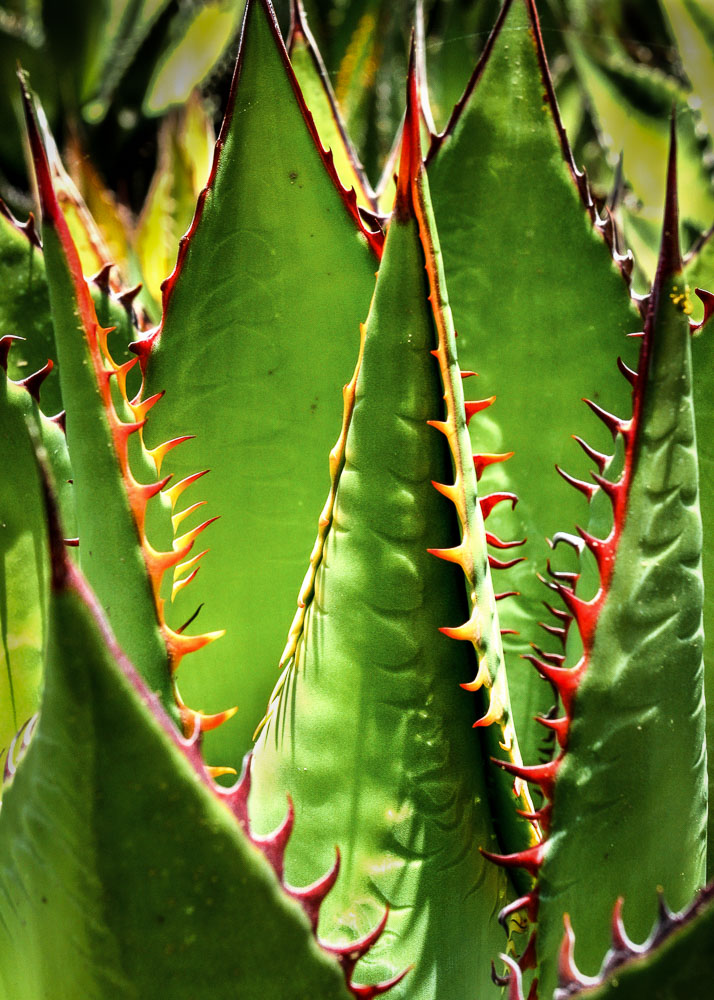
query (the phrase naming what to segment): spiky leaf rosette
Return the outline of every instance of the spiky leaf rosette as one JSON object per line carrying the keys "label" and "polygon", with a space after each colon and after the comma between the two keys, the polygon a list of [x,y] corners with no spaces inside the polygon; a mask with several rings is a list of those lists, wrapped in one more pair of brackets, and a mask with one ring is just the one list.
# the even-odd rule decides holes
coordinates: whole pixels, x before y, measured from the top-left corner
{"label": "spiky leaf rosette", "polygon": [[[195,437],[166,456],[160,474],[173,473],[177,487],[207,469],[211,473],[182,498],[174,513],[183,533],[204,516],[220,517],[210,532],[211,553],[199,563],[180,565],[176,571],[172,620],[178,626],[201,605],[200,624],[205,629],[226,628],[226,637],[205,656],[198,654],[181,688],[210,711],[238,703],[241,709],[229,728],[206,751],[237,765],[265,708],[315,530],[315,517],[330,483],[326,456],[340,420],[340,389],[349,379],[359,347],[357,328],[371,297],[382,234],[368,234],[359,224],[355,199],[340,186],[318,141],[297,85],[268,0],[251,0],[248,5],[227,113],[217,145],[213,171],[187,238],[182,242],[177,267],[164,288],[164,315],[158,335],[140,346],[146,365],[146,398],[165,390],[165,398],[151,415],[145,438],[152,448],[180,434]],[[181,589],[197,568],[199,573],[189,587]]]}
{"label": "spiky leaf rosette", "polygon": [[369,983],[415,965],[394,996],[467,998],[490,987],[489,956],[497,937],[492,915],[497,902],[508,899],[509,886],[478,852],[499,842],[533,847],[535,834],[527,821],[507,822],[507,811],[514,802],[513,780],[496,772],[487,757],[505,746],[514,762],[520,759],[513,729],[500,640],[449,307],[420,149],[415,80],[412,72],[398,193],[373,300],[363,332],[362,356],[346,393],[344,429],[332,454],[333,484],[283,660],[284,669],[255,751],[256,790],[250,805],[257,824],[272,826],[281,791],[288,790],[296,803],[298,828],[286,862],[291,879],[313,878],[339,842],[343,856],[342,873],[322,919],[323,934],[349,940],[372,923],[387,903],[391,909],[384,938],[357,972]]}
{"label": "spiky leaf rosette", "polygon": [[[498,590],[520,592],[502,605],[502,623],[520,634],[505,637],[507,655],[530,653],[532,641],[554,653],[562,653],[563,621],[547,616],[536,572],[544,572],[550,553],[545,539],[585,516],[586,501],[557,478],[554,462],[581,478],[587,475],[588,461],[572,445],[573,432],[590,437],[587,417],[577,401],[588,395],[610,409],[625,406],[628,391],[611,377],[613,359],[635,348],[623,338],[642,324],[612,253],[612,228],[600,223],[591,202],[584,177],[577,173],[558,113],[534,4],[529,0],[506,0],[492,35],[443,136],[436,138],[426,161],[454,312],[460,363],[479,372],[479,395],[497,395],[498,403],[478,423],[477,451],[487,453],[483,481],[486,490],[513,491],[520,499],[514,512],[503,505],[493,514],[492,531],[506,539],[527,538],[526,544],[503,561],[525,557],[497,574]],[[531,678],[526,665],[514,661],[509,676],[523,754],[533,760],[543,736],[530,724],[533,715],[547,711],[553,700],[549,686]],[[605,448],[608,436],[597,427],[591,439],[595,448]],[[534,627],[538,621],[548,624],[548,633]]]}
{"label": "spiky leaf rosette", "polygon": [[[315,942],[308,915],[328,887],[285,892],[276,876],[290,829],[286,826],[258,842],[245,823],[241,788],[219,793],[209,778],[196,743],[181,739],[160,704],[119,649],[83,577],[67,562],[55,523],[43,707],[31,743],[4,798],[0,815],[0,995],[20,1000],[51,996],[57,1000],[136,1000],[164,994],[175,1000],[228,1000],[245,995],[301,1000],[307,996],[343,1000],[350,997],[339,965]],[[303,914],[299,897],[308,900]]]}
{"label": "spiky leaf rosette", "polygon": [[575,963],[587,974],[594,974],[607,947],[610,914],[618,896],[625,896],[630,934],[637,939],[647,936],[655,916],[655,888],[661,885],[671,906],[683,907],[704,880],[707,799],[702,650],[701,518],[699,513],[688,308],[681,270],[676,203],[676,156],[673,136],[663,240],[656,280],[650,298],[637,373],[622,369],[633,386],[633,413],[629,420],[601,414],[621,447],[620,475],[594,476],[613,506],[614,524],[606,539],[580,532],[599,565],[600,586],[589,601],[561,583],[556,585],[575,618],[584,650],[578,665],[568,670],[542,660],[537,668],[558,686],[565,712],[558,729],[563,752],[547,773],[536,775],[550,801],[543,820],[549,829],[537,883],[540,995],[550,997],[557,981],[557,957],[565,913],[569,914],[576,937]]}

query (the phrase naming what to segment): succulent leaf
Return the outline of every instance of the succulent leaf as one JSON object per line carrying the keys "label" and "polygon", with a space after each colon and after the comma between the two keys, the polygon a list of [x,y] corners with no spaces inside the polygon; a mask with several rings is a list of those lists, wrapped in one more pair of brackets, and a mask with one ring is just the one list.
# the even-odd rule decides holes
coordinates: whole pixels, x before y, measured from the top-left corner
{"label": "succulent leaf", "polygon": [[337,962],[321,951],[298,904],[286,896],[268,862],[231,815],[231,796],[227,792],[220,801],[194,741],[182,739],[153,695],[119,649],[102,614],[81,576],[67,561],[55,528],[46,671],[41,713],[31,743],[5,795],[0,816],[0,995],[25,1000],[51,995],[58,1000],[75,1000],[79,996],[108,1000],[156,996],[158,990],[177,1000],[226,1000],[258,990],[261,997],[346,999],[350,996]]}
{"label": "succulent leaf", "polygon": [[[642,323],[611,253],[612,231],[595,214],[584,178],[576,172],[554,98],[534,5],[526,0],[507,0],[476,68],[443,136],[436,138],[426,162],[453,306],[461,366],[479,371],[479,396],[497,395],[498,404],[473,425],[475,451],[490,453],[515,452],[512,460],[493,464],[483,473],[485,491],[517,493],[520,502],[514,511],[503,503],[492,513],[488,528],[503,539],[528,539],[515,554],[528,559],[498,573],[498,590],[519,592],[500,605],[501,622],[518,633],[505,637],[517,730],[525,758],[534,760],[544,735],[530,724],[534,715],[546,715],[553,702],[550,686],[540,681],[515,657],[532,653],[531,642],[555,654],[561,653],[562,622],[548,617],[543,610],[543,590],[537,579],[551,555],[545,540],[567,525],[586,519],[586,501],[558,479],[554,463],[583,480],[589,465],[572,445],[571,436],[577,432],[603,449],[609,436],[597,426],[593,435],[579,400],[586,394],[610,409],[625,406],[628,388],[612,379],[613,359],[635,349],[624,337]],[[540,632],[534,625],[544,619],[550,630]]]}
{"label": "succulent leaf", "polygon": [[[654,890],[659,884],[674,907],[683,907],[704,880],[707,788],[704,731],[701,547],[702,532],[699,508],[690,347],[689,305],[683,282],[676,202],[676,152],[673,139],[660,264],[648,308],[637,373],[633,377],[633,410],[631,420],[606,417],[624,446],[623,470],[617,478],[594,476],[613,506],[614,524],[606,539],[580,531],[599,567],[600,585],[594,597],[585,599],[563,584],[557,586],[576,621],[584,652],[576,667],[560,671],[559,683],[567,724],[552,787],[546,792],[553,805],[538,883],[538,945],[542,996],[549,996],[556,984],[556,961],[564,913],[569,913],[577,939],[575,962],[586,974],[593,974],[607,946],[608,916],[619,894],[628,900],[628,925],[636,938],[646,936],[654,918]],[[598,873],[597,892],[584,889],[596,865]]]}
{"label": "succulent leaf", "polygon": [[[498,626],[445,283],[421,157],[415,79],[412,72],[397,197],[373,300],[363,332],[363,352],[346,394],[344,430],[333,453],[334,480],[283,662],[284,670],[255,750],[255,791],[250,805],[257,826],[270,826],[282,791],[288,790],[296,804],[298,829],[286,860],[290,879],[312,878],[338,841],[343,859],[340,877],[324,908],[323,934],[348,939],[366,929],[386,903],[391,909],[384,938],[356,971],[362,981],[375,981],[416,963],[394,996],[462,998],[488,988],[487,955],[495,942],[487,914],[494,899],[508,900],[508,881],[480,855],[478,847],[517,850],[537,843],[529,821],[507,822],[514,798],[513,779],[494,770],[488,756],[506,746],[514,763],[521,763],[512,725]],[[458,961],[451,945],[461,935],[471,942],[467,953]],[[337,739],[339,754],[323,754]],[[522,809],[533,811],[527,798],[521,798]]]}
{"label": "succulent leaf", "polygon": [[[166,456],[160,474],[173,473],[176,484],[207,469],[212,470],[175,510],[177,516],[195,502],[206,501],[199,516],[221,517],[211,529],[210,549],[194,581],[177,595],[172,614],[175,627],[202,605],[200,623],[206,629],[227,628],[226,637],[205,656],[199,652],[181,685],[192,701],[194,692],[208,712],[239,703],[239,713],[232,725],[207,743],[207,752],[236,767],[249,744],[277,675],[277,666],[315,530],[314,519],[330,483],[326,457],[340,421],[340,387],[349,379],[359,347],[358,326],[372,293],[382,235],[365,231],[358,220],[356,204],[330,172],[301,97],[268,0],[253,0],[248,4],[232,92],[210,180],[172,276],[164,286],[164,315],[158,336],[137,348],[145,353],[147,397],[166,391],[161,406],[152,411],[145,438],[154,447],[180,434],[195,437]],[[189,531],[199,514],[190,513],[180,529]]]}

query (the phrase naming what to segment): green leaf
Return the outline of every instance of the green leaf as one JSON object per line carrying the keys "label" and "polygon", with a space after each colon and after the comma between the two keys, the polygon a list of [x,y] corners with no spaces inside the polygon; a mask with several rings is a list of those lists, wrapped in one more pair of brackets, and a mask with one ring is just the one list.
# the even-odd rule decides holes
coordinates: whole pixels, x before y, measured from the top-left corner
{"label": "green leaf", "polygon": [[512,813],[513,781],[490,764],[489,755],[508,747],[511,761],[521,762],[512,723],[499,633],[444,277],[421,158],[415,81],[412,73],[397,200],[363,337],[362,356],[347,391],[343,431],[334,456],[334,481],[284,659],[284,670],[255,750],[255,791],[250,805],[257,827],[272,827],[281,794],[288,790],[296,806],[297,830],[286,861],[289,880],[313,879],[339,842],[343,859],[340,879],[325,906],[321,933],[348,941],[368,928],[387,905],[391,908],[385,935],[358,969],[359,979],[371,983],[390,977],[414,962],[414,969],[391,995],[412,998],[470,998],[490,988],[490,958],[503,936],[491,915],[510,898],[506,877],[479,853],[478,847],[515,849],[535,844],[534,830]]}
{"label": "green leaf", "polygon": [[[536,760],[545,735],[530,720],[552,707],[552,693],[517,656],[530,653],[532,641],[555,653],[562,652],[558,640],[534,628],[540,619],[559,627],[543,610],[544,592],[536,577],[551,556],[546,540],[564,527],[587,520],[586,501],[557,477],[554,462],[579,478],[587,476],[588,462],[571,443],[573,433],[591,438],[590,424],[579,399],[588,395],[609,409],[625,405],[628,390],[612,378],[616,355],[634,351],[624,335],[638,329],[641,321],[605,239],[609,232],[594,226],[578,191],[572,160],[556,111],[533,5],[523,0],[507,2],[466,91],[442,139],[437,139],[426,160],[458,336],[459,364],[479,372],[478,396],[497,395],[497,404],[471,427],[476,452],[515,455],[509,461],[492,465],[483,473],[482,492],[514,491],[520,499],[515,513],[502,503],[488,521],[488,529],[505,540],[528,539],[512,556],[526,555],[527,561],[497,573],[496,589],[520,593],[500,604],[501,623],[520,632],[505,639],[516,724],[525,760]],[[603,449],[608,435],[597,426],[591,443]]]}
{"label": "green leaf", "polygon": [[0,453],[4,467],[13,471],[0,477],[0,751],[5,751],[16,732],[37,711],[42,673],[42,655],[46,636],[47,592],[48,583],[46,529],[42,495],[33,449],[25,424],[26,401],[32,402],[24,389],[14,385],[0,367]]}
{"label": "green leaf", "polygon": [[213,174],[174,272],[165,287],[164,316],[158,338],[137,348],[147,352],[145,397],[164,390],[166,396],[150,415],[145,438],[154,447],[181,434],[196,437],[166,455],[160,474],[173,473],[175,485],[206,469],[211,471],[176,505],[176,516],[189,511],[179,528],[182,533],[206,518],[221,517],[204,536],[210,548],[194,581],[182,591],[181,585],[197,565],[178,567],[175,604],[165,612],[176,627],[201,607],[199,622],[204,629],[227,629],[224,640],[193,658],[180,678],[181,690],[208,712],[238,704],[238,717],[206,742],[217,763],[238,765],[264,712],[316,529],[316,520],[329,487],[328,453],[340,428],[341,388],[349,379],[359,347],[359,323],[369,305],[377,265],[380,240],[359,227],[354,201],[342,197],[336,179],[327,172],[311,129],[271,11],[263,0],[248,5],[237,71]]}
{"label": "green leaf", "polygon": [[712,52],[714,48],[714,12],[710,4],[700,2],[700,0],[662,0],[662,5],[676,41],[685,71],[693,87],[696,103],[710,136],[714,136],[714,109],[711,105],[711,94],[714,87],[714,67],[712,61]]}
{"label": "green leaf", "polygon": [[93,998],[97,1000],[137,1000],[162,993],[174,1000],[226,1000],[250,994],[266,998],[344,1000],[350,997],[337,963],[320,952],[305,915],[284,893],[264,858],[240,830],[228,794],[220,803],[196,747],[180,740],[167,716],[119,649],[82,578],[55,553],[45,687],[40,717],[31,743],[4,798],[0,819],[0,994],[20,1000]]}
{"label": "green leaf", "polygon": [[561,592],[576,620],[585,650],[577,666],[557,676],[566,715],[565,750],[557,762],[549,832],[538,882],[538,943],[541,987],[546,997],[557,983],[556,957],[563,929],[563,914],[569,913],[576,936],[576,964],[592,975],[607,947],[608,919],[618,895],[626,898],[629,930],[637,939],[647,935],[655,915],[654,892],[661,885],[670,904],[682,908],[705,879],[707,795],[702,647],[702,526],[699,512],[688,312],[690,308],[683,279],[677,231],[675,151],[673,144],[660,264],[648,309],[638,371],[634,380],[632,420],[606,419],[624,443],[624,471],[606,488],[613,500],[614,526],[606,539],[585,539],[598,560],[601,578],[598,593],[588,601],[561,586]]}
{"label": "green leaf", "polygon": [[63,401],[66,409],[66,434],[73,474],[81,566],[96,591],[118,635],[152,688],[161,692],[166,707],[176,710],[170,666],[176,658],[167,646],[168,632],[162,631],[155,591],[167,559],[177,561],[178,555],[153,553],[143,533],[144,510],[149,499],[162,484],[142,485],[135,480],[128,461],[128,438],[141,427],[146,406],[132,408],[120,394],[113,398],[110,380],[119,383],[127,368],[112,361],[107,345],[108,329],[100,325],[75,246],[53,190],[50,169],[34,119],[29,95],[24,91],[29,136],[43,212],[43,244],[56,341]]}

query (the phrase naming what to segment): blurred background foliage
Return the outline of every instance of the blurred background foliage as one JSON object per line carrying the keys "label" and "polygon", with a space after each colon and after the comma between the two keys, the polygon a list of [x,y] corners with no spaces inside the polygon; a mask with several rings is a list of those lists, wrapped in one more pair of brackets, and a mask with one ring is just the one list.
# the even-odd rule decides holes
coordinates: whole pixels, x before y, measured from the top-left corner
{"label": "blurred background foliage", "polygon": [[[223,112],[245,0],[6,0],[0,6],[0,197],[20,216],[34,208],[19,126],[20,106],[15,74],[18,61],[28,72],[67,170],[67,198],[80,194],[97,223],[107,256],[122,267],[125,280],[144,280],[144,305],[155,316],[160,282],[172,266],[176,241],[190,222],[196,194],[206,180],[212,142]],[[613,209],[622,231],[622,248],[632,247],[636,259],[635,288],[645,288],[652,271],[663,196],[660,163],[664,163],[670,107],[678,106],[682,215],[685,243],[691,247],[714,222],[712,106],[699,98],[714,88],[714,0],[539,0],[538,7],[562,113],[578,166],[586,167],[596,199]],[[414,16],[413,0],[304,0],[304,5],[347,128],[373,186],[377,185],[401,123],[408,38]],[[436,129],[443,129],[466,83],[498,14],[499,0],[424,0],[425,46],[431,106]],[[290,0],[275,0],[276,12],[286,38],[290,27]]]}

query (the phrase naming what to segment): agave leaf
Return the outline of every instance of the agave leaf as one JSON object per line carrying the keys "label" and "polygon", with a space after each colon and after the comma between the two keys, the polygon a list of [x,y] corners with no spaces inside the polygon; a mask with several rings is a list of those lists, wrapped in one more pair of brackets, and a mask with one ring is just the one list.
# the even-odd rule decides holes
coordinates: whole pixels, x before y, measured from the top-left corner
{"label": "agave leaf", "polygon": [[172,23],[169,43],[154,70],[143,103],[143,112],[148,115],[164,114],[169,108],[186,102],[193,90],[201,84],[211,72],[235,37],[241,22],[246,0],[210,0],[198,6],[187,7],[175,17]]}
{"label": "agave leaf", "polygon": [[292,66],[301,89],[307,106],[313,116],[323,147],[331,151],[336,172],[345,188],[354,188],[360,206],[369,210],[374,210],[374,195],[345,127],[326,69],[307,22],[301,0],[291,0],[291,28],[287,46]]}
{"label": "agave leaf", "polygon": [[201,605],[200,624],[207,629],[227,628],[226,637],[206,655],[198,653],[180,687],[210,712],[238,703],[240,713],[206,750],[237,766],[261,717],[277,674],[277,665],[315,531],[315,518],[329,486],[327,455],[340,419],[340,388],[349,379],[359,347],[359,324],[371,297],[381,239],[360,227],[355,203],[327,171],[268,2],[255,0],[248,5],[233,87],[211,177],[174,272],[164,288],[164,315],[159,335],[137,347],[146,357],[146,397],[165,390],[161,406],[152,411],[145,439],[154,447],[180,434],[196,437],[166,455],[160,474],[173,473],[175,484],[207,469],[212,471],[176,506],[176,521],[187,511],[180,530],[189,531],[199,516],[192,504],[206,502],[199,519],[220,516],[206,537],[211,548],[191,586],[181,589],[197,565],[178,567],[170,619],[178,626]]}
{"label": "agave leaf", "polygon": [[[579,399],[587,394],[609,408],[624,404],[628,391],[611,379],[614,358],[634,349],[624,338],[641,324],[607,242],[613,230],[592,223],[593,213],[583,178],[577,175],[557,111],[533,3],[507,0],[466,90],[443,136],[436,139],[426,162],[454,309],[461,366],[479,371],[479,396],[497,395],[498,403],[475,427],[476,450],[514,458],[488,467],[482,480],[487,491],[514,491],[520,499],[514,512],[501,504],[488,526],[504,539],[528,539],[513,555],[528,558],[498,573],[497,589],[520,593],[500,606],[501,623],[521,634],[505,638],[517,730],[525,758],[533,760],[544,735],[531,725],[532,716],[546,713],[554,701],[549,686],[539,682],[515,656],[531,653],[532,641],[558,654],[562,622],[546,618],[537,571],[543,572],[550,553],[545,539],[585,516],[586,500],[559,479],[553,467],[556,462],[581,479],[589,466],[570,441],[573,433],[590,434]],[[533,627],[544,618],[556,632],[554,637]],[[608,436],[598,428],[603,437],[593,440],[594,447],[603,448]]]}
{"label": "agave leaf", "polygon": [[46,533],[43,500],[33,449],[25,427],[24,404],[28,392],[10,382],[0,366],[0,451],[4,468],[13,471],[0,477],[0,751],[6,751],[13,736],[37,711],[42,673],[42,658],[46,629],[48,575]]}
{"label": "agave leaf", "polygon": [[[584,973],[594,974],[606,949],[609,917],[618,895],[626,897],[629,932],[639,940],[648,933],[655,915],[654,890],[661,885],[670,904],[680,909],[704,881],[707,795],[702,650],[701,519],[699,515],[687,293],[681,272],[676,201],[676,154],[673,140],[660,262],[647,313],[638,371],[627,376],[633,385],[633,418],[602,417],[623,445],[623,471],[617,479],[601,480],[603,491],[612,499],[614,527],[605,540],[583,533],[600,569],[600,588],[590,601],[575,595],[571,589],[557,585],[575,618],[585,651],[576,667],[559,671],[542,663],[540,669],[558,684],[565,711],[561,738],[564,750],[549,776],[552,811],[537,888],[539,972],[544,997],[556,986],[556,958],[566,912],[576,933],[575,962]],[[593,886],[591,872],[598,870],[597,886]]]}
{"label": "agave leaf", "polygon": [[266,861],[241,830],[230,810],[231,796],[220,803],[196,747],[180,739],[160,705],[118,647],[104,618],[81,576],[55,550],[54,554],[45,686],[40,717],[30,745],[4,797],[0,819],[0,994],[18,1000],[94,998],[98,1000],[135,1000],[162,992],[176,1000],[217,1000],[252,994],[283,999],[315,996],[345,1000],[350,996],[337,963],[319,951],[306,917],[284,893]]}
{"label": "agave leaf", "polygon": [[[29,136],[42,208],[44,257],[50,295],[66,420],[67,443],[72,464],[81,565],[97,592],[119,636],[153,689],[160,692],[166,706],[176,711],[172,672],[188,639],[171,635],[162,620],[156,593],[164,570],[182,557],[178,552],[161,553],[152,548],[143,532],[147,501],[165,484],[137,480],[129,464],[129,437],[140,429],[151,403],[133,406],[124,397],[126,366],[113,360],[106,341],[111,331],[99,323],[72,237],[53,190],[49,164],[37,129],[28,93],[24,94]],[[141,449],[137,449],[134,468],[138,476],[147,471],[140,463]],[[119,391],[113,396],[111,380]]]}
{"label": "agave leaf", "polygon": [[[505,744],[515,762],[520,758],[513,730],[500,641],[449,307],[421,156],[415,78],[412,72],[397,198],[356,371],[346,393],[344,429],[332,454],[334,480],[283,660],[284,670],[255,750],[255,790],[250,809],[258,826],[272,826],[281,791],[288,790],[296,803],[298,829],[286,860],[289,879],[313,878],[338,841],[343,857],[342,873],[324,909],[323,934],[350,940],[375,921],[385,903],[391,908],[384,940],[357,969],[361,981],[373,982],[416,964],[393,996],[467,998],[489,988],[491,953],[501,933],[488,915],[508,898],[508,884],[477,851],[504,841],[513,849],[536,844],[530,823],[506,821],[513,798],[513,779],[494,771],[487,756]],[[465,940],[470,946],[456,953],[456,942]]]}
{"label": "agave leaf", "polygon": [[157,167],[138,224],[135,240],[136,250],[144,283],[155,303],[161,302],[161,283],[168,277],[175,263],[175,247],[190,225],[198,196],[209,175],[215,139],[211,122],[205,112],[198,92],[194,92],[182,108],[166,116],[161,125],[158,138],[159,148]]}

